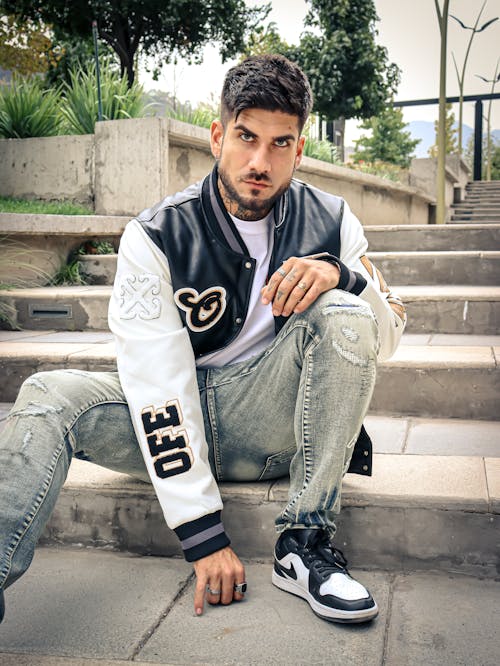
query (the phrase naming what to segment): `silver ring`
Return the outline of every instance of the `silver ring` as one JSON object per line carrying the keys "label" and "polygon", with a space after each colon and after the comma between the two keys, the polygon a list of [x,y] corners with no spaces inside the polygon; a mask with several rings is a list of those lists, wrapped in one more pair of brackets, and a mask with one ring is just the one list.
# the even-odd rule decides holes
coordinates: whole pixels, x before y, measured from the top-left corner
{"label": "silver ring", "polygon": [[247,584],[246,582],[242,582],[244,583],[234,585],[234,591],[240,593],[240,594],[244,594],[246,592],[247,588]]}
{"label": "silver ring", "polygon": [[285,277],[287,274],[285,270],[284,272],[284,269],[280,267],[280,268],[277,269],[277,272],[283,277]]}
{"label": "silver ring", "polygon": [[297,286],[301,289],[305,291],[307,290],[307,285],[304,281],[300,281]]}
{"label": "silver ring", "polygon": [[209,587],[208,586],[207,590],[209,594],[216,596],[221,594],[221,591],[219,590],[213,590]]}

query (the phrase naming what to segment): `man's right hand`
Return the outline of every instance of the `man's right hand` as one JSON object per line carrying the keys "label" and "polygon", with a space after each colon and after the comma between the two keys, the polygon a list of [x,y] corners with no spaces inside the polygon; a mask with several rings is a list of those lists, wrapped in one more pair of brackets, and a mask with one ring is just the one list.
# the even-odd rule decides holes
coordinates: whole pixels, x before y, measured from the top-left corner
{"label": "man's right hand", "polygon": [[[205,597],[208,603],[213,604],[221,603],[227,605],[233,601],[239,601],[244,598],[244,594],[235,591],[234,586],[245,582],[245,570],[243,565],[232,549],[228,546],[196,561],[193,565],[197,579],[195,591],[194,604],[196,615],[202,615]],[[214,595],[209,590],[220,593]]]}

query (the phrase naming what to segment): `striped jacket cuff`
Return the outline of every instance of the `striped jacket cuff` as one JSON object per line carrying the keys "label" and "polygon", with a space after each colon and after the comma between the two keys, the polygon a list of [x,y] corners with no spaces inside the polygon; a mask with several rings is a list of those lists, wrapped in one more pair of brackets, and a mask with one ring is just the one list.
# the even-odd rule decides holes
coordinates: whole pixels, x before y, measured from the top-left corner
{"label": "striped jacket cuff", "polygon": [[367,280],[359,273],[350,269],[339,259],[333,255],[326,253],[322,253],[317,255],[312,255],[312,258],[322,260],[337,266],[340,272],[340,279],[337,288],[358,295],[364,290],[367,285]]}
{"label": "striped jacket cuff", "polygon": [[181,543],[185,559],[190,562],[198,560],[219,550],[229,545],[230,541],[225,532],[221,517],[221,510],[192,521],[181,525],[174,530]]}

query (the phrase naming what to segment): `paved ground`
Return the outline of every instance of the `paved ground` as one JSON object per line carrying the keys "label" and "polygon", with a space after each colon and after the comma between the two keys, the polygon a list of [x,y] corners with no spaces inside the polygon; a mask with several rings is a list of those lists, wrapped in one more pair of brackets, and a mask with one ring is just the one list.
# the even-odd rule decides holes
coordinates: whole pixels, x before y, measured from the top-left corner
{"label": "paved ground", "polygon": [[273,587],[270,582],[270,563],[247,562],[249,591],[245,602],[228,607],[208,607],[202,617],[196,617],[192,609],[193,579],[190,566],[182,560],[134,556],[92,550],[40,548],[27,575],[6,592],[7,612],[0,630],[0,665],[9,666],[107,666],[133,662],[137,664],[305,664],[411,666],[496,666],[500,661],[498,633],[499,582],[444,573],[418,572],[404,574],[375,571],[355,571],[356,576],[370,588],[381,608],[380,616],[371,624],[349,626],[327,623],[314,616],[305,602]]}

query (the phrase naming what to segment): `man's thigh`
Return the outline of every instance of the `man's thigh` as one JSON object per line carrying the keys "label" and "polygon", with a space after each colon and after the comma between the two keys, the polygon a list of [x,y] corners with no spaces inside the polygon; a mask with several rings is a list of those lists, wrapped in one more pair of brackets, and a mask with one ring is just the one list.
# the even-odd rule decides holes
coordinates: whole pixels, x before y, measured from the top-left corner
{"label": "man's thigh", "polygon": [[301,345],[297,340],[297,330],[293,327],[287,332],[281,332],[273,343],[262,353],[248,360],[225,367],[199,372],[200,394],[212,467],[219,481],[253,481],[279,477],[288,474],[290,461],[296,451],[294,424],[300,391],[302,356]]}

